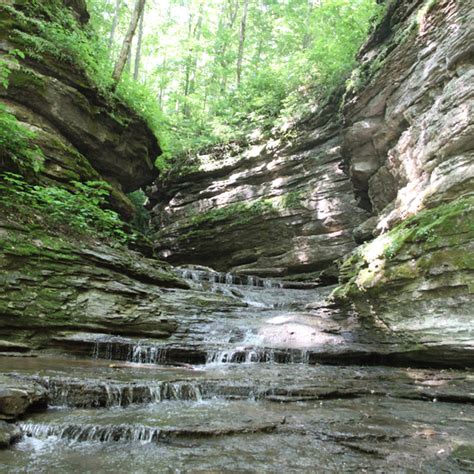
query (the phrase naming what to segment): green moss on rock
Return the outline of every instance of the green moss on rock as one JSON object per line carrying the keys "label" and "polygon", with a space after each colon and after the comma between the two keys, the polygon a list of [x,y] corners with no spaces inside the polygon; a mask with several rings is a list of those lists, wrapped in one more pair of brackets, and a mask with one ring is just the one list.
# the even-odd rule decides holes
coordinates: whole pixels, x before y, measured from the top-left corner
{"label": "green moss on rock", "polygon": [[369,290],[381,289],[386,281],[409,280],[433,272],[442,273],[444,267],[445,271],[474,270],[474,257],[466,252],[464,245],[474,240],[474,197],[467,197],[419,213],[401,223],[387,233],[360,247],[340,265],[341,284],[333,293],[334,298],[344,300],[359,296]]}

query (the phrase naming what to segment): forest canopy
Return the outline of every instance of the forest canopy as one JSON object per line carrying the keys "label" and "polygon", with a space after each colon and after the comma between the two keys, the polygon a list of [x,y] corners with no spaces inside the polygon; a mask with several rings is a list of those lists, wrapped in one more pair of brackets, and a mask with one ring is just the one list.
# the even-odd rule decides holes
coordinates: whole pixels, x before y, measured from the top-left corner
{"label": "forest canopy", "polygon": [[[256,130],[261,132],[286,123],[290,123],[309,112],[320,96],[343,84],[354,64],[356,52],[367,36],[368,30],[382,8],[373,0],[147,0],[119,87],[120,95],[159,124],[159,135],[169,156],[215,143],[239,139]],[[110,64],[117,60],[136,0],[87,0],[91,15],[91,25],[99,43],[98,48],[108,57]]]}

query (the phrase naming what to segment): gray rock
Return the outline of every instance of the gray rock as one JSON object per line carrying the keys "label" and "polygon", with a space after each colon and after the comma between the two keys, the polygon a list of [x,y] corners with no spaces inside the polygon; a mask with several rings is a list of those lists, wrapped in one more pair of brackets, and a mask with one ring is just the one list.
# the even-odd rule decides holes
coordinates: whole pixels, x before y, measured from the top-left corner
{"label": "gray rock", "polygon": [[367,218],[365,211],[357,207],[347,178],[341,168],[340,140],[334,104],[327,104],[313,119],[310,125],[301,125],[292,138],[250,144],[240,148],[238,155],[221,156],[222,150],[219,146],[208,157],[211,161],[209,168],[169,183],[157,183],[155,192],[151,194],[153,218],[157,231],[156,248],[161,257],[172,263],[192,263],[211,266],[218,270],[278,277],[315,273],[314,277],[355,246],[351,233],[353,228]]}
{"label": "gray rock", "polygon": [[6,422],[0,419],[0,449],[4,449],[9,447],[13,442],[19,439],[22,435],[21,429],[15,425]]}
{"label": "gray rock", "polygon": [[363,243],[374,238],[374,233],[376,226],[378,222],[378,216],[372,216],[354,229],[353,234],[354,240],[359,244]]}
{"label": "gray rock", "polygon": [[34,406],[38,407],[46,405],[47,397],[47,392],[44,387],[32,381],[22,380],[6,375],[0,375],[0,419],[9,420],[13,420],[24,414],[27,410]]}

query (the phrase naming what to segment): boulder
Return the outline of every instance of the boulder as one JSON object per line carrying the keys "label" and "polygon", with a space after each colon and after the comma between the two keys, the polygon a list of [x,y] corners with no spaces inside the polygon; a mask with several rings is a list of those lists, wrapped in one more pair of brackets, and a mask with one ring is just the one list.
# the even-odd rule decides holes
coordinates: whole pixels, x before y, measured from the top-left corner
{"label": "boulder", "polygon": [[[7,420],[12,420],[16,419],[33,407],[45,407],[47,402],[47,390],[42,386],[32,381],[18,379],[13,376],[4,375],[0,375],[0,419]],[[3,431],[0,425],[0,432]]]}

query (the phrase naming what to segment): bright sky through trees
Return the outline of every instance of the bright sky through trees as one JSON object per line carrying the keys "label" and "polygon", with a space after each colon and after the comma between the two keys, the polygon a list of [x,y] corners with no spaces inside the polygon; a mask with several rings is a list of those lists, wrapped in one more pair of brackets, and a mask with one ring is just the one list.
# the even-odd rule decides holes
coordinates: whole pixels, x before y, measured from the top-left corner
{"label": "bright sky through trees", "polygon": [[[256,128],[269,128],[273,125],[308,112],[318,96],[343,83],[354,62],[355,53],[366,37],[370,21],[381,8],[372,0],[147,0],[139,55],[136,54],[140,35],[136,34],[127,67],[131,76],[135,70],[139,82],[147,86],[153,99],[158,103],[168,120],[170,129],[175,131],[174,147],[176,151],[241,137]],[[109,40],[114,18],[118,21],[110,54],[116,60],[134,7],[134,0],[88,0],[94,26],[106,44]]]}

